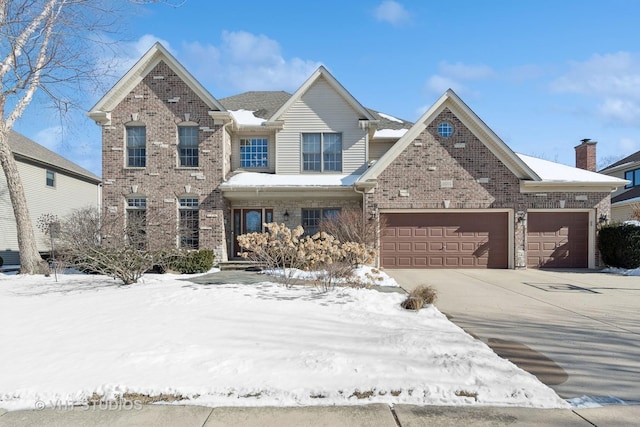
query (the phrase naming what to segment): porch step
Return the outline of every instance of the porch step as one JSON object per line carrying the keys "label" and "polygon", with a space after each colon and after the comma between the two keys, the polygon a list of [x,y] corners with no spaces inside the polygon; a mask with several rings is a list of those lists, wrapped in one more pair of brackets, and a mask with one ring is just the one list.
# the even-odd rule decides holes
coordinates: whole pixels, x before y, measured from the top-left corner
{"label": "porch step", "polygon": [[260,270],[264,265],[260,263],[252,262],[254,261],[238,260],[231,260],[224,262],[220,262],[218,266],[221,271],[236,270],[244,270],[251,269]]}

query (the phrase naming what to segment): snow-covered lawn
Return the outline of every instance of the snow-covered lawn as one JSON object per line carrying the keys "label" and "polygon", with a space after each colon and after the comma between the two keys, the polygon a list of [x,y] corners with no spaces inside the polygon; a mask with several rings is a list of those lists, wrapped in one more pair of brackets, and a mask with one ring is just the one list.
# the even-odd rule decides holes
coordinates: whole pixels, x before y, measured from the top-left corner
{"label": "snow-covered lawn", "polygon": [[82,403],[96,395],[110,397],[128,392],[148,395],[171,394],[190,399],[179,402],[203,405],[306,405],[361,404],[374,402],[449,405],[507,405],[537,407],[568,407],[566,403],[533,376],[494,354],[487,346],[463,332],[433,306],[414,313],[400,308],[403,294],[344,288],[323,294],[311,287],[288,288],[269,282],[252,285],[198,285],[171,275],[148,275],[138,284],[122,287],[109,277],[74,274],[61,275],[56,283],[53,277],[0,275],[0,407],[11,410],[34,409],[34,405]]}

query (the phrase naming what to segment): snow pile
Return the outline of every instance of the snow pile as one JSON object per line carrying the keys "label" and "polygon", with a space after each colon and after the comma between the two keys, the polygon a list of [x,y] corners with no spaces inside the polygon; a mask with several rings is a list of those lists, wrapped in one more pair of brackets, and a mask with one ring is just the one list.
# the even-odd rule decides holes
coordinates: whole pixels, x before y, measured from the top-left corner
{"label": "snow pile", "polygon": [[[371,286],[394,287],[399,287],[398,283],[384,272],[371,266],[360,266],[353,271],[353,275],[357,282]],[[287,269],[286,273],[283,269],[272,269],[263,271],[266,274],[278,277],[286,276],[292,279],[305,280],[312,281],[317,279],[324,272],[312,271],[307,271],[296,269]]]}
{"label": "snow pile", "polygon": [[416,312],[400,309],[404,294],[345,288],[323,294],[310,287],[287,288],[266,282],[255,285],[198,285],[171,275],[146,275],[141,283],[121,287],[111,277],[79,275],[60,275],[58,284],[50,278],[0,275],[0,406],[9,410],[32,409],[38,400],[48,406],[84,402],[96,394],[109,397],[129,392],[155,396],[166,393],[188,398],[178,403],[219,406],[314,405],[362,404],[375,402],[444,405],[496,405],[538,407],[568,407],[566,403],[533,376],[493,353],[486,345],[466,334],[432,306]]}

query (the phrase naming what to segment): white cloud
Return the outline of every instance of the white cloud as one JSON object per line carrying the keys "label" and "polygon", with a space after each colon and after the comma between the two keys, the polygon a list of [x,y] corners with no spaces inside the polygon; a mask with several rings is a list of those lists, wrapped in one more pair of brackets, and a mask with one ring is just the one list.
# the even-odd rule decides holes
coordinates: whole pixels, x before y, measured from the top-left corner
{"label": "white cloud", "polygon": [[62,128],[59,126],[53,126],[41,130],[36,133],[33,139],[34,141],[50,150],[55,152],[59,152],[61,148]]}
{"label": "white cloud", "polygon": [[374,9],[374,16],[378,21],[387,22],[395,26],[399,26],[410,22],[411,18],[409,12],[405,9],[403,5],[393,0],[386,0]]}
{"label": "white cloud", "polygon": [[286,60],[283,55],[280,44],[276,41],[264,35],[257,35],[249,32],[241,31],[234,32],[224,31],[222,35],[222,41],[220,46],[191,43],[184,44],[183,51],[179,56],[184,65],[204,84],[211,83],[232,92],[254,90],[286,90],[293,91],[321,65],[319,61],[307,60],[295,57]]}
{"label": "white cloud", "polygon": [[448,76],[454,79],[465,80],[478,80],[490,78],[495,75],[494,71],[488,66],[484,65],[469,65],[459,62],[452,64],[442,61],[439,65],[439,72]]}
{"label": "white cloud", "polygon": [[640,54],[628,52],[619,52],[611,54],[594,55],[586,61],[570,63],[569,70],[550,84],[551,90],[560,93],[573,93],[595,98],[598,105],[596,113],[605,120],[611,122],[637,125],[640,121]]}
{"label": "white cloud", "polygon": [[490,79],[495,76],[495,72],[488,66],[480,64],[478,65],[470,65],[459,62],[453,64],[443,61],[438,64],[438,73],[429,77],[426,83],[426,89],[432,93],[441,94],[450,88],[460,94],[468,92],[464,82]]}
{"label": "white cloud", "polygon": [[636,124],[640,123],[640,104],[634,100],[619,98],[606,98],[598,107],[598,113],[606,120],[614,122],[621,122],[627,124]]}
{"label": "white cloud", "polygon": [[448,89],[452,89],[457,92],[463,92],[463,85],[460,83],[450,78],[439,75],[432,75],[427,81],[426,86],[429,91],[435,93],[440,94],[444,93]]}

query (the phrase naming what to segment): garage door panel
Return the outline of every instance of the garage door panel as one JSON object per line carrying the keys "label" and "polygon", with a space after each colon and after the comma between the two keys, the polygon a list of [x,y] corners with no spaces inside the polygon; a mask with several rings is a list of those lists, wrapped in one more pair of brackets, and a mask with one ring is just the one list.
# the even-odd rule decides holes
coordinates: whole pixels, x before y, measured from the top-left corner
{"label": "garage door panel", "polygon": [[423,228],[415,228],[413,234],[414,237],[426,237],[427,235],[427,229]]}
{"label": "garage door panel", "polygon": [[445,242],[445,251],[450,252],[459,252],[460,250],[460,244],[459,246],[458,242]]}
{"label": "garage door panel", "polygon": [[398,242],[397,244],[396,251],[401,252],[411,252],[412,250],[412,244],[409,242]]}
{"label": "garage door panel", "polygon": [[[383,267],[393,267],[402,264],[407,268],[425,268],[508,268],[508,214],[504,212],[483,212],[447,213],[429,213],[383,214],[387,226],[381,236],[381,258]],[[413,230],[410,240],[413,245],[412,254],[399,250],[399,245],[408,241],[405,230],[408,228]],[[388,241],[395,241],[396,245],[384,245]],[[396,232],[385,232],[394,228]]]}
{"label": "garage door panel", "polygon": [[413,237],[413,230],[409,228],[398,228],[397,231],[397,236],[400,237]]}
{"label": "garage door panel", "polygon": [[427,246],[426,242],[417,242],[413,244],[413,251],[417,253],[422,253],[427,252]]}
{"label": "garage door panel", "polygon": [[589,217],[588,212],[532,212],[528,213],[527,253],[527,267],[580,268],[588,268],[588,251]]}
{"label": "garage door panel", "polygon": [[432,228],[428,228],[428,233],[429,237],[443,237],[445,234],[444,229],[443,229],[439,227],[434,227]]}

